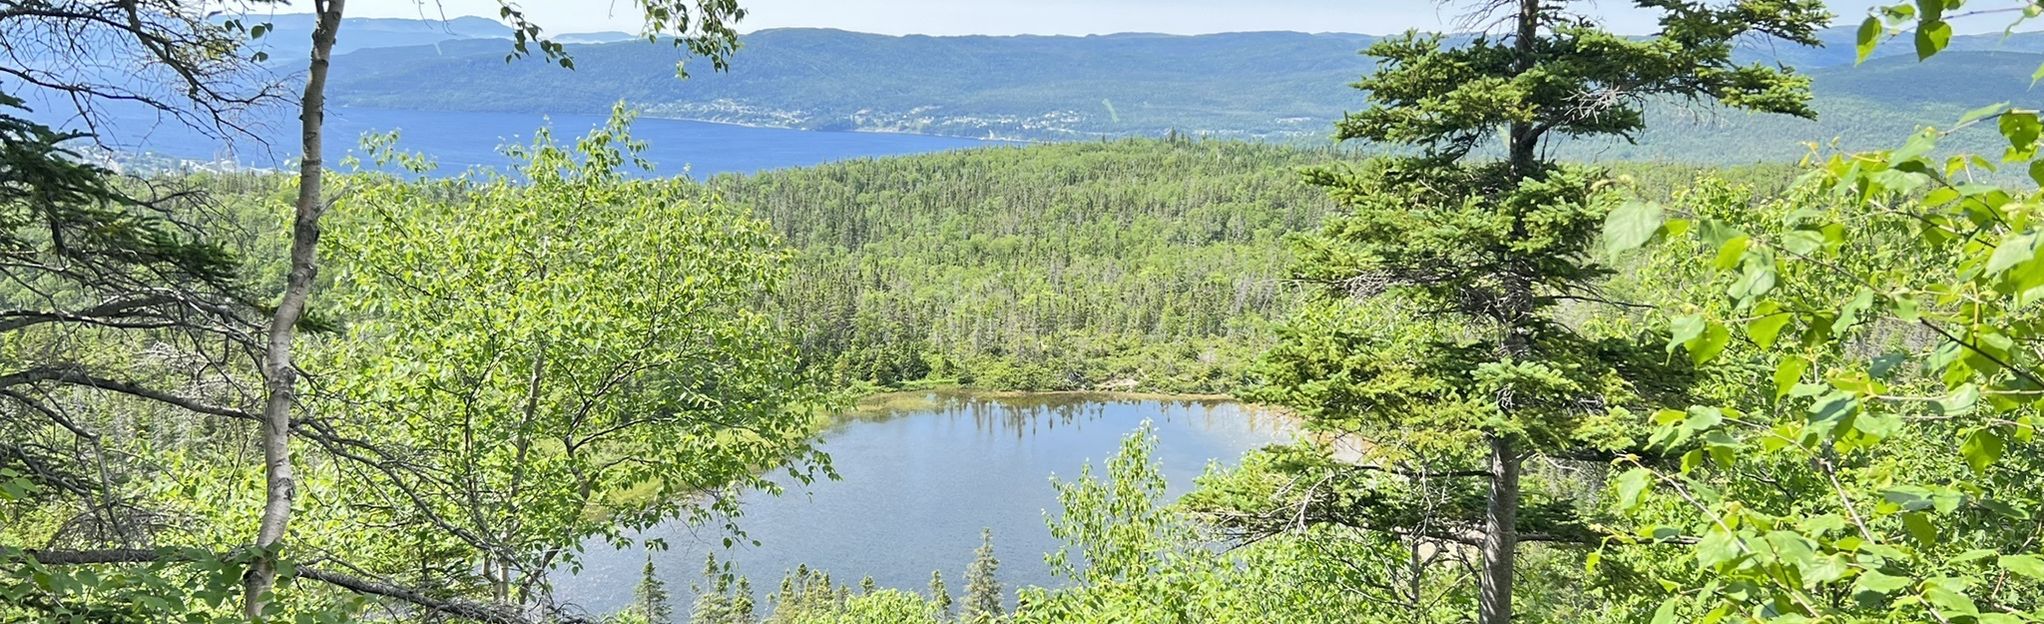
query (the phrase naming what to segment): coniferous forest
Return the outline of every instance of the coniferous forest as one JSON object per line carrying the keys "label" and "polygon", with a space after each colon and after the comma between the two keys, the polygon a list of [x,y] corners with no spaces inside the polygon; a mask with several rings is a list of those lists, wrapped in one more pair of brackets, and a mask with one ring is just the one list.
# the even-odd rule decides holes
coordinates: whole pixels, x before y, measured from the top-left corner
{"label": "coniferous forest", "polygon": [[[2044,621],[2044,457],[2033,438],[2044,391],[2038,300],[2044,296],[2044,122],[2034,102],[1950,102],[1871,152],[1811,135],[1808,148],[1744,166],[1580,160],[1585,146],[1651,140],[1682,105],[1795,121],[1824,116],[1810,73],[1750,56],[1755,39],[1786,50],[1819,45],[1835,25],[1852,26],[1855,59],[1954,59],[1956,32],[2023,28],[2044,6],[2031,0],[1925,0],[1861,9],[1813,0],[1634,0],[1651,30],[1619,32],[1590,1],[1449,2],[1462,30],[1376,37],[1325,145],[1261,143],[1186,136],[1005,145],[695,178],[654,176],[630,101],[587,134],[542,128],[501,148],[506,167],[445,170],[398,133],[343,138],[326,131],[329,71],[352,59],[351,28],[405,41],[403,26],[354,19],[347,1],[26,0],[0,3],[0,530],[0,622],[925,623],[1545,622],[2015,623]],[[1038,525],[1058,547],[1017,561],[993,528],[916,543],[856,544],[877,551],[948,548],[959,557],[911,586],[886,586],[873,570],[745,568],[737,561],[776,538],[747,513],[756,495],[799,497],[860,476],[832,439],[847,428],[936,416],[873,415],[876,402],[965,393],[965,436],[1026,438],[1055,427],[1111,435],[1112,456],[1020,477],[1049,502]],[[1057,392],[1055,400],[1136,408],[1192,399],[1274,416],[1285,431],[1188,474],[1168,415],[1120,430],[1036,408],[994,413]],[[138,109],[220,140],[263,141],[303,155],[286,171],[146,167],[104,151],[114,109]],[[630,10],[649,41],[672,44],[679,80],[743,65],[744,0],[636,0]],[[603,72],[518,4],[502,3],[482,39],[522,70]],[[593,579],[619,597],[598,607],[566,581],[624,557],[636,573]],[[924,472],[998,471],[1000,464],[924,466],[906,436],[873,453]],[[869,522],[894,522],[968,497],[934,489]],[[265,106],[291,110],[288,128],[242,123]],[[268,47],[286,8],[302,40]],[[678,568],[664,552],[693,544],[709,553]],[[1055,583],[1014,582],[1040,563]],[[1974,79],[2006,79],[2006,59]]]}

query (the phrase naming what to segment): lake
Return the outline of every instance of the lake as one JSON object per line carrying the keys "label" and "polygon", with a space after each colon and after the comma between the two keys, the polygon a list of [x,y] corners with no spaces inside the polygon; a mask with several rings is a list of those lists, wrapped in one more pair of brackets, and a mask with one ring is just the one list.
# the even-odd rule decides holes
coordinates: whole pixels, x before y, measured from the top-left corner
{"label": "lake", "polygon": [[[915,154],[1012,143],[925,135],[790,130],[641,117],[632,125],[632,136],[649,144],[645,157],[655,165],[655,173],[664,176],[687,174],[699,179],[722,173],[749,173],[780,168],[808,166],[847,159]],[[400,149],[429,155],[440,164],[439,172],[452,175],[474,166],[501,166],[510,162],[498,150],[505,144],[528,144],[536,128],[551,127],[561,143],[572,145],[575,138],[607,121],[606,115],[413,111],[361,108],[335,108],[327,115],[327,149],[330,166],[339,166],[341,155],[354,149],[363,134],[400,131]],[[104,110],[112,122],[101,129],[102,142],[118,151],[209,162],[232,161],[248,167],[277,168],[295,161],[298,146],[295,116],[277,111],[248,118],[268,145],[244,137],[228,145],[141,107],[109,105]],[[75,120],[34,116],[44,123],[75,127]],[[38,108],[55,111],[65,108],[47,105]]]}
{"label": "lake", "polygon": [[[706,552],[736,563],[739,573],[751,579],[761,605],[787,571],[802,563],[829,573],[835,583],[854,585],[869,574],[882,586],[923,591],[933,570],[942,572],[955,597],[963,594],[965,569],[980,543],[981,528],[992,528],[1000,578],[1011,602],[1018,586],[1058,586],[1043,557],[1060,546],[1044,526],[1045,511],[1059,508],[1049,477],[1073,478],[1090,462],[1099,474],[1124,437],[1150,420],[1159,441],[1152,459],[1162,465],[1172,495],[1183,494],[1210,462],[1234,463],[1244,452],[1289,438],[1290,425],[1276,417],[1232,402],[1122,398],[1110,395],[1029,395],[996,399],[953,392],[899,397],[887,408],[859,413],[823,436],[822,447],[843,479],[790,488],[779,498],[759,493],[745,494],[739,526],[762,545],[725,548],[715,527],[692,528],[678,521],[640,536],[665,539],[670,549],[652,553],[655,564],[671,592],[677,613],[688,611]],[[581,573],[556,579],[558,598],[601,616],[628,606],[646,556],[643,550],[615,550],[600,541],[590,542]]]}

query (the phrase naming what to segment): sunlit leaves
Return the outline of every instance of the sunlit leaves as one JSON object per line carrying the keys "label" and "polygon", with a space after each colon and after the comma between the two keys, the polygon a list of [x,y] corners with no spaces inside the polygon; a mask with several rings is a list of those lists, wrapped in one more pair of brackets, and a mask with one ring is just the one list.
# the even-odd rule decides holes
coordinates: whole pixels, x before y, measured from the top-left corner
{"label": "sunlit leaves", "polygon": [[2044,136],[2044,122],[2040,122],[2038,115],[2035,111],[2012,111],[2001,116],[1998,120],[1998,129],[2009,144],[2008,159],[2015,160],[2026,159],[2035,153],[2040,136]]}
{"label": "sunlit leaves", "polygon": [[1985,267],[1986,275],[1997,276],[2016,265],[2028,262],[2036,257],[2038,238],[2034,232],[2012,234],[2005,238],[1996,246]]}
{"label": "sunlit leaves", "polygon": [[1618,495],[1617,504],[1627,508],[1633,508],[1642,503],[1644,493],[1652,486],[1654,478],[1652,471],[1642,468],[1635,468],[1622,473],[1615,482],[1615,487]]}
{"label": "sunlit leaves", "polygon": [[12,468],[0,467],[0,502],[25,500],[41,488],[21,472]]}
{"label": "sunlit leaves", "polygon": [[1953,33],[1953,28],[1949,22],[1939,20],[1921,24],[1915,34],[1915,43],[1917,56],[1921,59],[1927,59],[1948,47]]}
{"label": "sunlit leaves", "polygon": [[1779,306],[1767,301],[1754,309],[1757,317],[1747,323],[1746,330],[1747,336],[1763,349],[1772,348],[1781,331],[1794,320],[1795,316],[1791,313],[1779,310]]}
{"label": "sunlit leaves", "polygon": [[1975,430],[1967,435],[1960,448],[1961,454],[1975,472],[1984,472],[2000,460],[2006,448],[2005,442],[1999,434],[1991,429],[1983,428]]}
{"label": "sunlit leaves", "polygon": [[1878,570],[1867,570],[1859,575],[1854,584],[1856,591],[1883,594],[1888,594],[1911,587],[1915,582],[1908,578],[1888,575]]}
{"label": "sunlit leaves", "polygon": [[[1666,472],[1668,487],[1646,490],[1647,503],[1619,500],[1619,507],[1647,511],[1661,495],[1687,495],[1707,585],[1690,585],[1701,606],[1773,610],[1786,616],[1838,616],[1891,620],[2033,621],[2044,607],[2035,580],[2014,568],[2036,565],[2025,526],[2040,501],[2025,476],[2036,464],[2030,438],[2037,404],[2040,319],[2033,305],[2044,296],[2044,262],[2040,262],[2038,193],[2033,187],[1990,184],[1998,164],[1986,157],[1941,154],[1947,130],[1928,128],[1907,136],[1895,150],[1834,156],[1815,161],[1801,185],[1776,198],[1707,196],[1669,209],[1699,222],[1694,235],[1670,235],[1652,250],[1677,254],[1711,298],[1683,301],[1664,326],[1677,345],[1707,348],[1710,329],[1725,326],[1733,337],[1710,361],[1725,378],[1717,406],[1748,415],[1699,433],[1672,408],[1653,421],[1659,440],[1709,439],[1740,450]],[[1932,0],[1889,10],[1862,25],[1862,56],[1893,26],[1924,20],[1914,36],[1925,56],[1945,49],[1957,3]],[[1957,126],[1990,126],[2008,141],[2001,159],[2044,174],[2033,162],[2043,130],[2035,113],[2002,103],[1978,108],[1961,117]],[[1827,603],[1817,597],[1841,589],[1855,596],[1849,603]],[[1802,539],[1776,542],[1765,539],[1786,524]],[[1709,588],[1737,584],[1752,594],[1713,594]],[[1755,487],[1740,475],[1767,474],[1771,487]],[[1779,567],[1739,566],[1765,558]],[[1758,554],[1764,542],[1783,555]],[[1654,515],[1652,526],[1667,526],[1666,515]]]}
{"label": "sunlit leaves", "polygon": [[1650,240],[1662,226],[1665,219],[1664,210],[1656,203],[1640,201],[1627,201],[1612,211],[1606,220],[1603,230],[1606,252],[1613,255],[1640,247]]}
{"label": "sunlit leaves", "polygon": [[2023,554],[2003,555],[1997,559],[1997,563],[2001,568],[2026,577],[2039,580],[2044,580],[2044,558],[2037,555]]}
{"label": "sunlit leaves", "polygon": [[812,396],[796,368],[791,345],[760,308],[787,272],[788,253],[767,225],[686,181],[643,180],[627,176],[642,146],[625,132],[630,116],[620,110],[610,122],[566,148],[545,131],[530,145],[506,150],[523,162],[518,179],[485,173],[454,181],[410,181],[379,173],[348,176],[329,231],[335,245],[330,300],[348,321],[344,333],[317,344],[307,359],[325,382],[328,413],[349,415],[341,429],[353,437],[378,440],[407,463],[349,492],[365,498],[393,490],[412,493],[424,510],[366,511],[374,522],[431,522],[451,533],[449,551],[490,559],[500,571],[536,583],[589,538],[628,542],[628,531],[678,517],[699,520],[735,513],[727,488],[765,485],[757,470],[785,464],[809,474]]}
{"label": "sunlit leaves", "polygon": [[1693,363],[1700,364],[1709,362],[1722,353],[1731,340],[1731,334],[1727,327],[1718,323],[1706,322],[1700,333],[1683,342],[1683,346],[1688,352]]}
{"label": "sunlit leaves", "polygon": [[1856,32],[1856,44],[1857,62],[1862,63],[1870,57],[1877,47],[1885,33],[1885,29],[1879,17],[1869,16],[1861,24]]}

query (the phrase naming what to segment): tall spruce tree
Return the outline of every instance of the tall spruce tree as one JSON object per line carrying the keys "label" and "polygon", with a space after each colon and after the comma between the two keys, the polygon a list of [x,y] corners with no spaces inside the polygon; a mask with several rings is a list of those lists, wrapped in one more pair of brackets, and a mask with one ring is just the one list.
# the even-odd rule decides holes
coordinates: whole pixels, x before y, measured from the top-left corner
{"label": "tall spruce tree", "polygon": [[703,580],[701,584],[691,586],[697,598],[692,606],[689,621],[693,624],[723,624],[729,622],[732,610],[731,600],[729,595],[731,575],[727,564],[720,564],[712,553],[707,555],[702,574]]}
{"label": "tall spruce tree", "polygon": [[[1809,80],[1782,67],[1733,61],[1733,40],[1754,35],[1810,46],[1829,15],[1818,0],[1636,0],[1631,4],[1659,14],[1659,33],[1637,38],[1607,32],[1569,0],[1481,0],[1467,17],[1482,32],[1466,42],[1418,32],[1386,39],[1367,50],[1380,61],[1376,72],[1357,84],[1372,104],[1338,123],[1338,139],[1405,147],[1409,154],[1361,168],[1326,168],[1308,174],[1347,209],[1301,247],[1298,277],[1318,294],[1260,368],[1265,384],[1255,398],[1294,406],[1321,432],[1360,438],[1361,460],[1321,450],[1314,469],[1348,475],[1324,488],[1290,488],[1306,517],[1325,523],[1467,545],[1479,559],[1476,606],[1481,624],[1504,624],[1513,620],[1512,587],[1521,540],[1588,541],[1595,538],[1567,502],[1521,487],[1526,461],[1594,460],[1631,447],[1625,406],[1680,387],[1680,378],[1643,339],[1585,330],[1577,307],[1602,300],[1595,285],[1607,272],[1589,253],[1619,195],[1600,170],[1553,161],[1556,139],[1631,138],[1645,128],[1649,105],[1690,102],[1809,117]],[[1470,482],[1446,504],[1404,505],[1397,497],[1459,479]]]}
{"label": "tall spruce tree", "polygon": [[933,571],[929,584],[929,590],[931,603],[935,608],[939,619],[949,618],[953,603],[953,599],[939,571]]}
{"label": "tall spruce tree", "polygon": [[730,614],[734,621],[745,624],[750,624],[755,621],[757,610],[756,600],[754,591],[748,579],[741,576],[736,580],[736,586],[731,603]]}
{"label": "tall spruce tree", "polygon": [[974,624],[983,624],[999,621],[1004,613],[1002,588],[997,576],[999,564],[994,554],[990,529],[983,529],[982,544],[975,552],[975,557],[966,572],[966,593],[961,617],[962,621]]}
{"label": "tall spruce tree", "polygon": [[634,591],[634,608],[650,624],[670,624],[673,620],[669,594],[664,583],[658,576],[650,554],[648,554],[642,570],[642,577]]}

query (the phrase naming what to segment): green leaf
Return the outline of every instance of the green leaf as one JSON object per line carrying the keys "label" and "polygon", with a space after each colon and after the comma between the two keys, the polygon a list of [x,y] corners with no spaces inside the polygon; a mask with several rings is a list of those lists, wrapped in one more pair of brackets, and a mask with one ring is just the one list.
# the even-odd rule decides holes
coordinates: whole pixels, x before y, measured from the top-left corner
{"label": "green leaf", "polygon": [[1863,413],[1853,420],[1853,429],[1866,435],[1875,440],[1883,440],[1892,436],[1902,428],[1903,420],[1899,415],[1887,414],[1876,412],[1872,413]]}
{"label": "green leaf", "polygon": [[1603,231],[1607,253],[1613,256],[1640,247],[1650,240],[1666,218],[1662,206],[1651,202],[1629,201],[1614,210],[1606,218]]}
{"label": "green leaf", "polygon": [[1848,528],[1847,520],[1835,514],[1822,514],[1805,518],[1799,523],[1799,528],[1806,533],[1820,537],[1828,533],[1841,532]]}
{"label": "green leaf", "polygon": [[1650,624],[1673,624],[1680,621],[1676,611],[1681,597],[1677,596],[1668,598],[1657,607]]}
{"label": "green leaf", "polygon": [[2044,580],[2044,558],[2036,555],[2005,555],[1998,558],[1998,563],[2002,568],[2014,573],[2034,579]]}
{"label": "green leaf", "polygon": [[1956,416],[1961,416],[1972,413],[1976,406],[1980,397],[1978,387],[1970,383],[1957,388],[1949,395],[1940,399],[1932,404],[1938,415],[1947,417]]}
{"label": "green leaf", "polygon": [[1642,502],[1644,494],[1654,481],[1652,472],[1644,468],[1634,468],[1620,475],[1616,484],[1618,499],[1618,503],[1627,510],[1636,509]]}
{"label": "green leaf", "polygon": [[1921,22],[1916,32],[1916,49],[1919,60],[1924,60],[1940,52],[1948,46],[1954,30],[1949,23],[1941,20]]}
{"label": "green leaf", "polygon": [[1914,297],[1905,294],[1892,297],[1890,310],[1899,320],[1909,323],[1914,323],[1919,321],[1921,317],[1920,304]]}
{"label": "green leaf", "polygon": [[1714,263],[1715,267],[1720,270],[1726,270],[1738,266],[1746,251],[1752,242],[1750,236],[1740,235],[1729,240],[1720,247]]}
{"label": "green leaf", "polygon": [[1671,354],[1677,346],[1683,345],[1702,335],[1708,323],[1699,315],[1685,315],[1673,318],[1670,322],[1670,339],[1666,349]]}
{"label": "green leaf", "polygon": [[1986,273],[1990,276],[1997,275],[2017,265],[2035,258],[2037,237],[2035,233],[2023,233],[2009,236],[2001,241],[1986,266]]}
{"label": "green leaf", "polygon": [[1722,531],[1711,531],[1698,541],[1693,550],[1699,563],[1709,566],[1739,558],[1743,553],[1741,549],[1742,543],[1736,535]]}
{"label": "green leaf", "polygon": [[1763,349],[1771,348],[1775,342],[1783,328],[1794,319],[1794,315],[1786,312],[1780,312],[1762,316],[1747,323],[1747,336]]}
{"label": "green leaf", "polygon": [[1999,103],[1979,108],[1969,112],[1960,118],[1957,125],[1963,125],[1977,121],[2003,112],[2009,108],[2012,103],[2005,101]]}
{"label": "green leaf", "polygon": [[1684,347],[1688,350],[1691,359],[1694,364],[1701,365],[1709,362],[1717,357],[1729,343],[1730,333],[1724,325],[1717,323],[1707,323],[1701,335],[1684,343]]}
{"label": "green leaf", "polygon": [[1872,310],[1876,295],[1870,290],[1863,288],[1856,293],[1853,299],[1847,302],[1841,309],[1834,326],[1835,330],[1842,331],[1853,328],[1866,320],[1863,315]]}
{"label": "green leaf", "polygon": [[2005,449],[2005,443],[1999,435],[1989,429],[1977,429],[1967,436],[1961,447],[1961,451],[1967,462],[1976,473],[1982,473],[2001,459]]}
{"label": "green leaf", "polygon": [[1920,545],[1927,546],[1935,545],[1938,541],[1938,529],[1931,523],[1929,514],[1922,512],[1911,512],[1900,515],[1905,528],[1917,541]]}
{"label": "green leaf", "polygon": [[1813,403],[1810,409],[1812,424],[1819,425],[1830,431],[1842,430],[1858,412],[1860,407],[1858,399],[1853,395],[1845,392],[1833,391]]}
{"label": "green leaf", "polygon": [[[1879,18],[1870,15],[1862,23],[1857,32],[1857,58],[1856,63],[1862,63],[1869,58],[1876,48],[1885,30]],[[2044,75],[2044,68],[2039,68],[2040,75]]]}
{"label": "green leaf", "polygon": [[2044,123],[2040,123],[2037,113],[2026,111],[2022,112],[2011,112],[1999,118],[1998,128],[2015,152],[2026,152],[2035,147],[2040,135],[2044,135]]}
{"label": "green leaf", "polygon": [[1800,255],[1810,256],[1823,249],[1825,242],[1822,233],[1809,230],[1795,230],[1783,235],[1781,242],[1783,248]]}
{"label": "green leaf", "polygon": [[1978,606],[1972,599],[1961,592],[1964,587],[1951,587],[1927,582],[1923,596],[1930,602],[1935,605],[1946,614],[1954,616],[1960,615],[1971,616],[1978,613]]}
{"label": "green leaf", "polygon": [[1869,569],[1861,574],[1855,584],[1858,590],[1886,594],[1912,586],[1914,582],[1908,578],[1889,575],[1876,570]]}
{"label": "green leaf", "polygon": [[1935,147],[1938,136],[1935,130],[1927,128],[1909,136],[1903,147],[1891,153],[1889,157],[1889,162],[1898,165],[1904,162],[1914,160],[1927,154]]}
{"label": "green leaf", "polygon": [[1740,279],[1727,288],[1727,296],[1739,301],[1744,302],[1772,291],[1777,281],[1775,264],[1763,254],[1748,254]]}
{"label": "green leaf", "polygon": [[1785,396],[1800,382],[1801,376],[1809,369],[1810,361],[1800,357],[1788,357],[1779,362],[1773,375],[1777,399]]}

